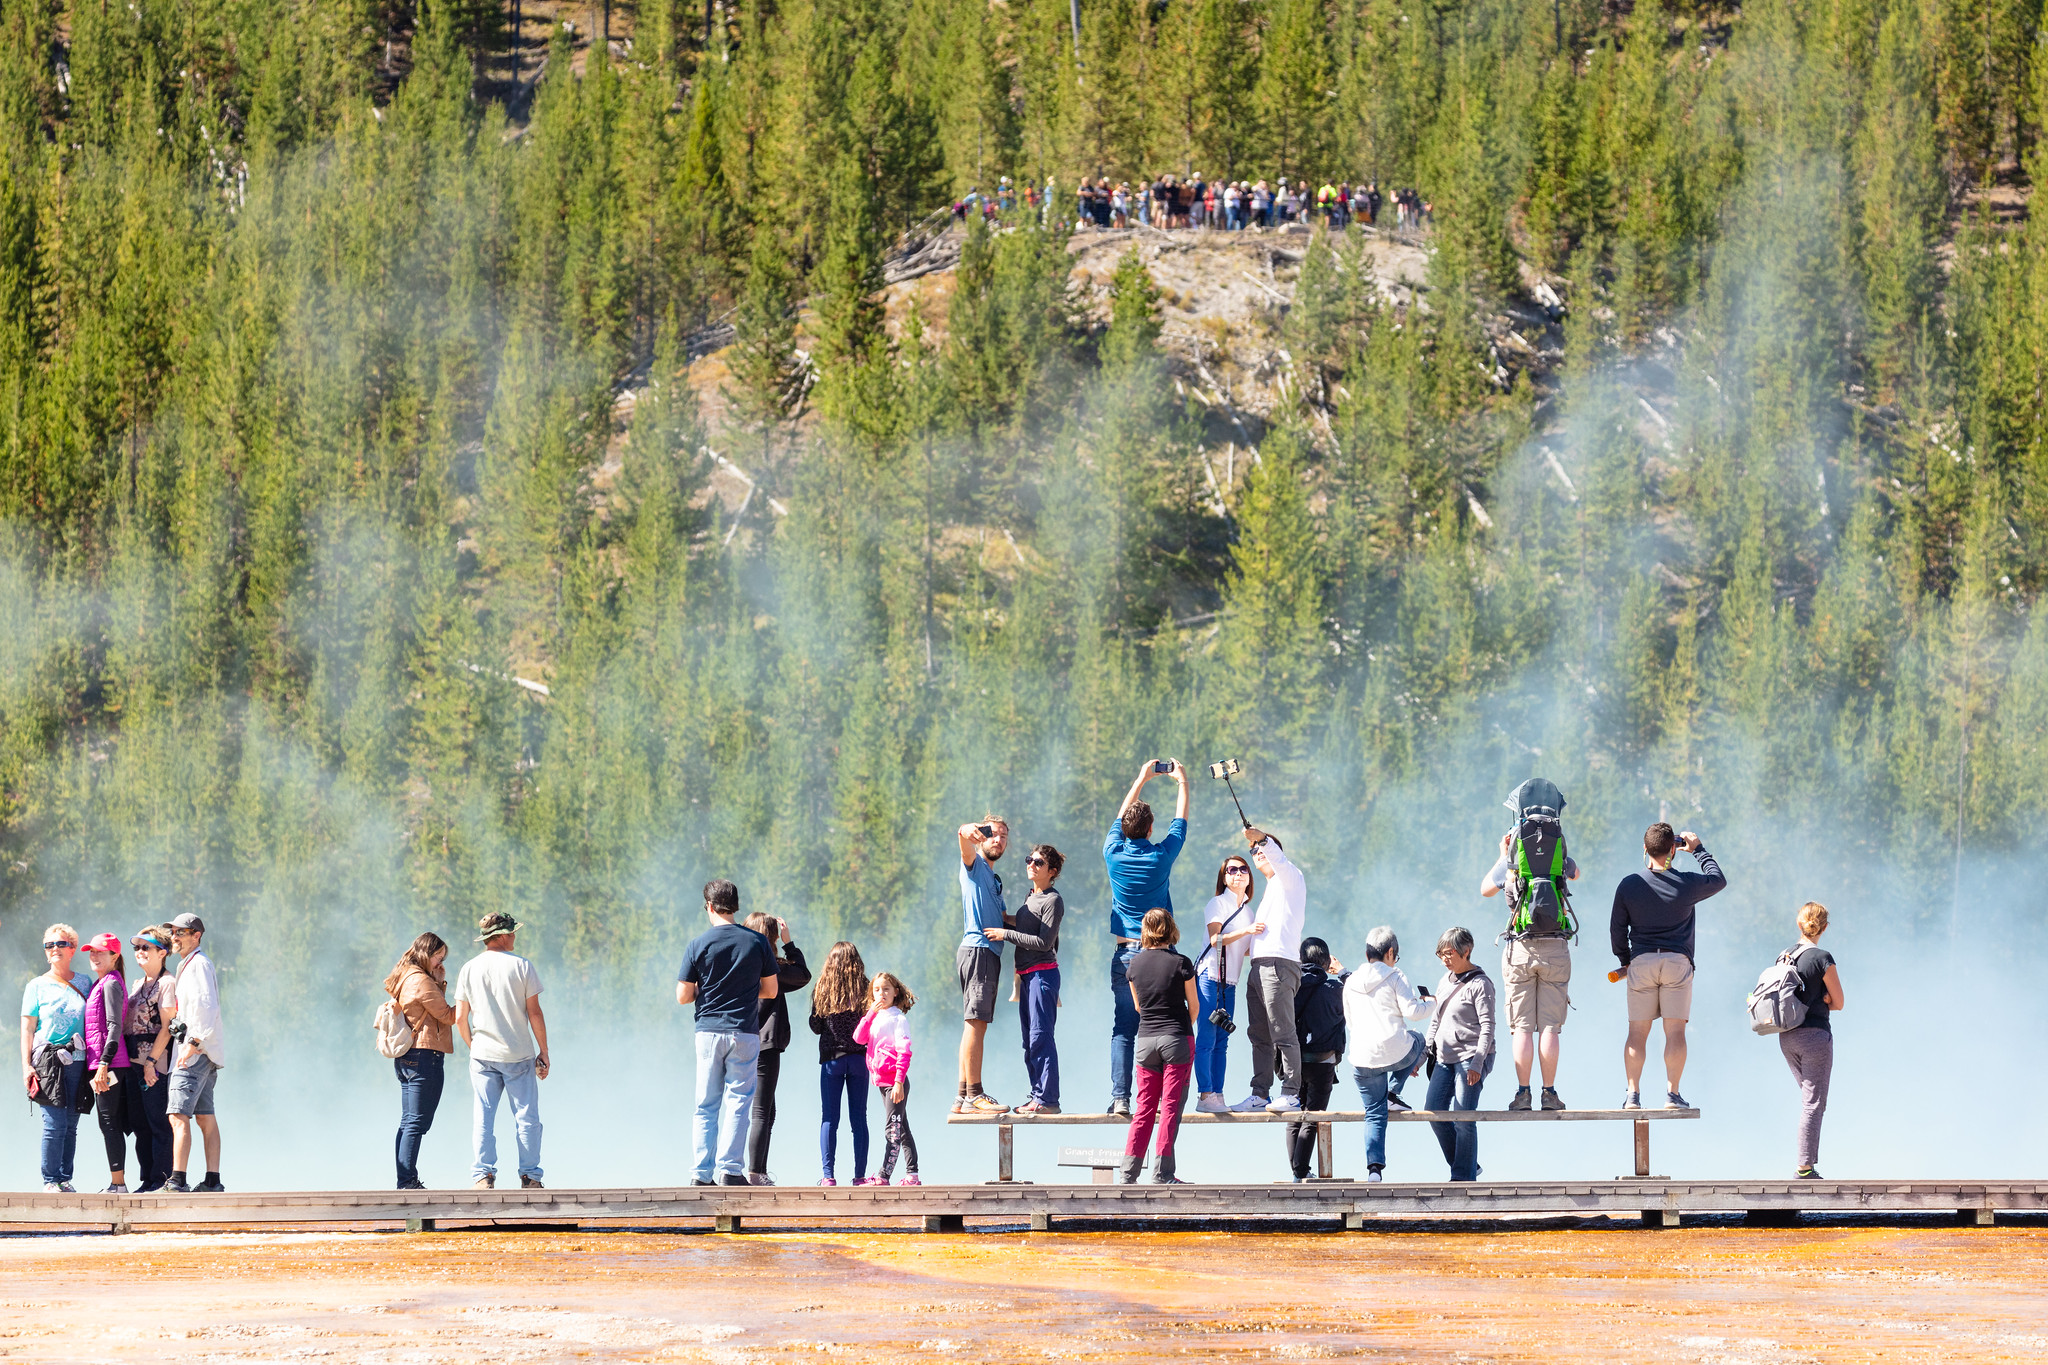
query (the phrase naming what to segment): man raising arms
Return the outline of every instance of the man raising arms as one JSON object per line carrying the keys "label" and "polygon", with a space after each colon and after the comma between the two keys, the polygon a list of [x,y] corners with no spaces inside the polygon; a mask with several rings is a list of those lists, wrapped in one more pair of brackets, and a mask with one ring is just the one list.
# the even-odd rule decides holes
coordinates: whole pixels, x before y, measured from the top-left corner
{"label": "man raising arms", "polygon": [[[1111,927],[1115,945],[1109,974],[1114,1008],[1110,1059],[1112,1100],[1109,1113],[1129,1118],[1140,1016],[1128,984],[1128,969],[1140,950],[1144,916],[1155,906],[1171,914],[1170,873],[1186,838],[1189,792],[1186,771],[1177,760],[1147,760],[1122,802],[1105,839],[1103,853],[1111,889]],[[1150,806],[1139,798],[1147,781],[1159,775],[1170,775],[1178,785],[1176,813],[1162,840],[1151,842],[1154,817]]]}
{"label": "man raising arms", "polygon": [[1004,1113],[1007,1108],[983,1092],[981,1080],[986,1030],[994,1012],[1001,973],[1001,943],[989,940],[982,931],[1006,927],[1002,882],[992,866],[1006,851],[1009,831],[1006,821],[990,814],[979,823],[959,826],[958,835],[961,864],[959,875],[964,911],[964,936],[955,956],[963,1002],[964,1025],[959,1054],[959,1089],[953,1113]]}

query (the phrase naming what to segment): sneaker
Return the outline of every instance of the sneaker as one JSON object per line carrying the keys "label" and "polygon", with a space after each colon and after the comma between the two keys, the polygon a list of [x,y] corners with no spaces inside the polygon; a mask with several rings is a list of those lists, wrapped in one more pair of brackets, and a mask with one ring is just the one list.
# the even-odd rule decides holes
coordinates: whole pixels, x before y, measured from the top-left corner
{"label": "sneaker", "polygon": [[545,1188],[541,1180],[537,1177],[521,1175],[521,1188],[531,1190],[541,1190]]}
{"label": "sneaker", "polygon": [[1368,1183],[1382,1183],[1383,1179],[1382,1171],[1376,1169],[1370,1169],[1366,1178]]}
{"label": "sneaker", "polygon": [[1625,1110],[1638,1110],[1642,1108],[1640,1092],[1632,1090],[1626,1092],[1621,1108]]}
{"label": "sneaker", "polygon": [[1108,1112],[1111,1116],[1124,1119],[1130,1118],[1132,1114],[1131,1101],[1127,1098],[1117,1098],[1112,1100]]}
{"label": "sneaker", "polygon": [[722,1173],[717,1182],[720,1187],[745,1187],[749,1185],[749,1181],[744,1175],[733,1173]]}
{"label": "sneaker", "polygon": [[967,1096],[958,1096],[954,1102],[949,1112],[956,1114],[970,1112],[968,1108],[969,1100]]}
{"label": "sneaker", "polygon": [[1236,1113],[1247,1113],[1268,1112],[1271,1101],[1266,1097],[1255,1093],[1229,1107],[1227,1112]]}
{"label": "sneaker", "polygon": [[125,1183],[115,1183],[108,1186],[103,1193],[125,1195],[130,1192]]}
{"label": "sneaker", "polygon": [[1566,1110],[1568,1106],[1558,1095],[1554,1087],[1545,1087],[1542,1092],[1541,1107],[1545,1112],[1558,1112]]}
{"label": "sneaker", "polygon": [[141,1195],[154,1194],[163,1190],[165,1185],[161,1182],[150,1184],[145,1184],[137,1188],[134,1193]]}
{"label": "sneaker", "polygon": [[217,1177],[210,1175],[199,1184],[191,1188],[193,1193],[225,1193],[225,1187]]}
{"label": "sneaker", "polygon": [[1164,1178],[1156,1177],[1151,1182],[1156,1185],[1186,1185],[1191,1183],[1174,1176],[1169,1176]]}
{"label": "sneaker", "polygon": [[827,1176],[820,1179],[816,1184],[821,1187],[836,1187],[838,1183],[834,1177]]}
{"label": "sneaker", "polygon": [[166,1181],[163,1187],[163,1192],[170,1193],[187,1193],[191,1192],[185,1176],[174,1172]]}
{"label": "sneaker", "polygon": [[1299,1112],[1302,1107],[1298,1096],[1284,1094],[1270,1101],[1265,1107],[1269,1113],[1278,1113]]}
{"label": "sneaker", "polygon": [[855,1187],[872,1186],[883,1186],[888,1184],[887,1180],[877,1175],[858,1177],[853,1183]]}
{"label": "sneaker", "polygon": [[1196,1107],[1196,1112],[1207,1113],[1222,1113],[1229,1112],[1229,1106],[1221,1094],[1212,1093],[1201,1096]]}
{"label": "sneaker", "polygon": [[1688,1109],[1692,1107],[1676,1090],[1667,1091],[1667,1098],[1664,1108],[1669,1109]]}
{"label": "sneaker", "polygon": [[473,1183],[473,1189],[484,1190],[495,1189],[495,1177],[493,1173],[486,1173],[477,1177]]}
{"label": "sneaker", "polygon": [[1520,1086],[1507,1107],[1508,1111],[1515,1112],[1527,1112],[1532,1110],[1532,1096],[1530,1086]]}
{"label": "sneaker", "polygon": [[748,1173],[747,1179],[749,1184],[755,1186],[774,1186],[774,1181],[765,1173]]}
{"label": "sneaker", "polygon": [[974,1114],[1003,1114],[1009,1112],[1009,1107],[1002,1104],[989,1095],[983,1093],[969,1097],[964,1103],[964,1107],[958,1112]]}
{"label": "sneaker", "polygon": [[1033,1099],[1015,1108],[1012,1112],[1018,1115],[1057,1115],[1062,1112],[1059,1105]]}
{"label": "sneaker", "polygon": [[1399,1095],[1389,1092],[1387,1102],[1390,1112],[1412,1112],[1413,1107]]}
{"label": "sneaker", "polygon": [[60,1182],[46,1182],[43,1188],[45,1193],[59,1193],[63,1192]]}
{"label": "sneaker", "polygon": [[714,1187],[716,1182],[709,1180],[693,1178],[691,1183],[693,1187]]}
{"label": "sneaker", "polygon": [[1815,1168],[1808,1167],[1795,1172],[1795,1179],[1808,1180],[1824,1179]]}
{"label": "sneaker", "polygon": [[903,1176],[898,1183],[901,1186],[921,1186],[922,1182],[918,1175],[914,1173],[910,1173]]}

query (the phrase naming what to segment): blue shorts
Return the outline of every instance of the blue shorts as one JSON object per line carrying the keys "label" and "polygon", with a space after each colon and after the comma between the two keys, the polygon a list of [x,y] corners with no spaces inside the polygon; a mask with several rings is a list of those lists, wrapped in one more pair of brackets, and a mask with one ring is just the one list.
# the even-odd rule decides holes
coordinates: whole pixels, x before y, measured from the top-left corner
{"label": "blue shorts", "polygon": [[220,1066],[202,1054],[191,1062],[174,1066],[170,1078],[167,1104],[168,1114],[188,1116],[214,1115],[214,1089]]}

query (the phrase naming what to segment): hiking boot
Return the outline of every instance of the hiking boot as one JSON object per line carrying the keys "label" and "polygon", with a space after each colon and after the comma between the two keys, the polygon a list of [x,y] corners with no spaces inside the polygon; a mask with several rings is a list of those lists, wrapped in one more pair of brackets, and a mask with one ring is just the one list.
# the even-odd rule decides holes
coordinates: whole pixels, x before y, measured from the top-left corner
{"label": "hiking boot", "polygon": [[1222,1113],[1229,1112],[1229,1106],[1220,1094],[1211,1093],[1201,1097],[1196,1106],[1196,1112],[1207,1113]]}
{"label": "hiking boot", "polygon": [[163,1187],[163,1193],[191,1193],[190,1188],[184,1175],[174,1172],[166,1181]]}
{"label": "hiking boot", "polygon": [[540,1178],[521,1175],[521,1188],[529,1190],[541,1190],[545,1188]]}
{"label": "hiking boot", "polygon": [[1624,1101],[1621,1107],[1625,1110],[1638,1110],[1642,1108],[1641,1100],[1639,1091],[1630,1090],[1625,1093]]}
{"label": "hiking boot", "polygon": [[209,1174],[200,1184],[192,1187],[192,1193],[225,1193],[225,1187],[216,1175]]}
{"label": "hiking boot", "polygon": [[474,1180],[472,1189],[489,1190],[495,1188],[495,1178],[494,1173],[485,1173]]}
{"label": "hiking boot", "polygon": [[1541,1098],[1541,1107],[1544,1112],[1560,1112],[1566,1110],[1568,1106],[1558,1095],[1554,1087],[1544,1087]]}
{"label": "hiking boot", "polygon": [[1124,1119],[1130,1118],[1132,1114],[1131,1102],[1128,1097],[1113,1099],[1108,1111],[1111,1116]]}
{"label": "hiking boot", "polygon": [[749,1184],[755,1186],[774,1186],[774,1181],[765,1173],[748,1173],[747,1179]]}
{"label": "hiking boot", "polygon": [[1387,1104],[1390,1112],[1412,1112],[1413,1107],[1400,1096],[1390,1091],[1387,1096]]}
{"label": "hiking boot", "polygon": [[1268,1113],[1284,1113],[1299,1112],[1302,1108],[1300,1100],[1297,1096],[1284,1093],[1271,1101],[1265,1106]]}
{"label": "hiking boot", "polygon": [[1667,1093],[1667,1098],[1664,1109],[1687,1109],[1692,1108],[1679,1092],[1670,1089]]}
{"label": "hiking boot", "polygon": [[1230,1106],[1228,1112],[1237,1113],[1249,1113],[1266,1112],[1271,1102],[1267,1097],[1253,1093],[1235,1104]]}
{"label": "hiking boot", "polygon": [[1520,1086],[1507,1107],[1508,1111],[1515,1112],[1527,1112],[1532,1110],[1532,1096],[1530,1086]]}
{"label": "hiking boot", "polygon": [[1009,1112],[1009,1108],[984,1093],[979,1093],[968,1098],[960,1112],[974,1114],[1004,1114]]}

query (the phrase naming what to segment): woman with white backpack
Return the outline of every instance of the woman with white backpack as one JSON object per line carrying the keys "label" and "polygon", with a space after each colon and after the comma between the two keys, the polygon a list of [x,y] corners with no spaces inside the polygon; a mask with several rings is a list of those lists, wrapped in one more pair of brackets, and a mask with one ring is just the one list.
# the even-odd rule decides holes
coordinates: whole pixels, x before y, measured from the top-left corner
{"label": "woman with white backpack", "polygon": [[428,931],[419,935],[397,962],[383,985],[391,998],[379,1010],[376,1023],[380,1051],[392,1058],[401,1090],[401,1114],[396,1143],[397,1189],[426,1189],[417,1172],[421,1141],[430,1128],[443,1092],[445,1059],[452,1052],[455,1011],[446,998],[445,960],[450,949],[438,935]]}
{"label": "woman with white backpack", "polygon": [[1820,1131],[1827,1104],[1833,1058],[1833,1039],[1829,1015],[1844,1008],[1845,998],[1833,955],[1818,947],[1818,941],[1828,925],[1828,911],[1820,903],[1808,901],[1796,914],[1801,939],[1786,956],[1799,981],[1797,997],[1806,1010],[1801,1024],[1778,1034],[1781,1050],[1801,1090],[1802,1104],[1798,1135],[1798,1179],[1821,1179],[1816,1167]]}

